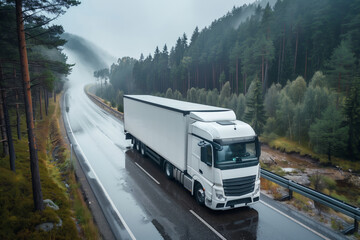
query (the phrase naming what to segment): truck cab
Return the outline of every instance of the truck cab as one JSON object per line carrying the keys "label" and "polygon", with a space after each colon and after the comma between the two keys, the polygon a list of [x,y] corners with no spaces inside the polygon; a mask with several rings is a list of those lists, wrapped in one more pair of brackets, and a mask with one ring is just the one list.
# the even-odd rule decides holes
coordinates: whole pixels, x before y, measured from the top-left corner
{"label": "truck cab", "polygon": [[250,205],[259,201],[260,191],[260,175],[259,170],[260,144],[254,130],[247,124],[237,120],[233,111],[230,111],[225,114],[221,114],[221,120],[218,114],[210,112],[192,112],[189,116],[190,125],[188,131],[188,173],[193,179],[192,193],[199,204],[203,204],[212,209],[221,210]]}

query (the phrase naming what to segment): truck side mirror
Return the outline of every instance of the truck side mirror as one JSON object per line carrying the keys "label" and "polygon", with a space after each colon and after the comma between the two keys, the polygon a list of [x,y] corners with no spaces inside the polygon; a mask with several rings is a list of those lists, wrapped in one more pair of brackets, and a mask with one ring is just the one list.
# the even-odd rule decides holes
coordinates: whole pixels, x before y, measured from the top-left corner
{"label": "truck side mirror", "polygon": [[212,148],[210,144],[203,144],[205,145],[201,146],[201,161],[208,165],[208,166],[212,166]]}
{"label": "truck side mirror", "polygon": [[259,158],[261,154],[261,144],[257,136],[255,141],[256,149],[256,157],[258,157]]}

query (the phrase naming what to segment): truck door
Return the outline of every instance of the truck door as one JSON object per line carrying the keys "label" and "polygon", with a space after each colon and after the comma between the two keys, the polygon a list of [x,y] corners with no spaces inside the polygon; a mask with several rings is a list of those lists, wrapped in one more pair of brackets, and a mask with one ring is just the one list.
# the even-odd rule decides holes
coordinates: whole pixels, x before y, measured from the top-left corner
{"label": "truck door", "polygon": [[200,158],[198,162],[198,171],[202,177],[206,179],[206,181],[209,186],[212,186],[213,182],[213,147],[211,144],[204,141],[199,141],[197,145],[198,150],[200,153]]}

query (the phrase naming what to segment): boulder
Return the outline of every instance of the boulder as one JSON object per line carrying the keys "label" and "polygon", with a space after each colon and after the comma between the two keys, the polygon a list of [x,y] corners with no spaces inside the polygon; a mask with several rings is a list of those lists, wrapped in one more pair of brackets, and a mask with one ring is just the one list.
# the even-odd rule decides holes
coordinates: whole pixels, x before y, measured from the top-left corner
{"label": "boulder", "polygon": [[47,232],[52,230],[54,228],[54,224],[50,222],[48,222],[40,224],[35,227],[37,230],[42,230]]}
{"label": "boulder", "polygon": [[299,175],[295,176],[293,175],[289,175],[283,176],[286,178],[302,185],[308,186],[310,185],[310,181],[308,176],[305,174],[303,175]]}
{"label": "boulder", "polygon": [[59,208],[53,201],[49,199],[47,199],[43,200],[43,201],[46,206],[51,208],[55,210],[59,210]]}
{"label": "boulder", "polygon": [[[54,223],[50,222],[45,222],[40,224],[35,227],[38,230],[42,230],[47,232],[52,230],[54,227]],[[58,223],[55,224],[56,227],[59,228],[61,227],[63,222],[61,218],[58,217],[59,220]]]}
{"label": "boulder", "polygon": [[267,165],[271,165],[275,164],[275,165],[277,164],[274,157],[270,154],[266,152],[262,152],[261,156],[260,157],[260,161],[265,164]]}

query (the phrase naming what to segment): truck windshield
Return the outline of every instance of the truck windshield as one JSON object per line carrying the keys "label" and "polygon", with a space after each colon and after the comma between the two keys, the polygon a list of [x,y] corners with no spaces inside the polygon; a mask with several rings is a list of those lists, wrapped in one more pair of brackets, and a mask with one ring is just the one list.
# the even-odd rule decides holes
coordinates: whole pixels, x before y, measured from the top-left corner
{"label": "truck windshield", "polygon": [[256,152],[256,144],[253,140],[253,142],[242,142],[234,143],[227,145],[222,145],[222,149],[215,151],[215,167],[222,169],[240,168],[243,167],[253,166],[258,164],[258,160]]}

